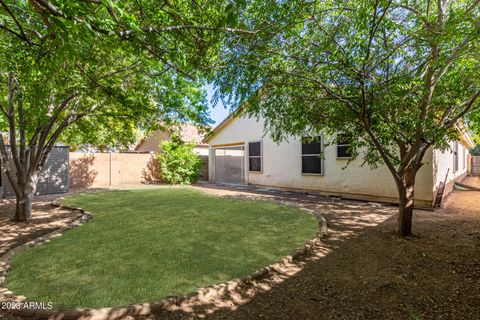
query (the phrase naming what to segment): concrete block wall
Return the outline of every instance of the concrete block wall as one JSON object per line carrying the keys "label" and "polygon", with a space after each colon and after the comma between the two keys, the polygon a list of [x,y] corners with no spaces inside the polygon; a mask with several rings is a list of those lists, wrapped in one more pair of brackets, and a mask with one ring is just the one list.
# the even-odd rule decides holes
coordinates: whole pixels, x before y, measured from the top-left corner
{"label": "concrete block wall", "polygon": [[[57,146],[52,151],[47,161],[45,168],[40,177],[36,193],[38,195],[52,194],[67,193],[69,190],[69,147]],[[13,190],[3,169],[1,172],[1,188],[3,188],[3,197],[10,197],[15,195]],[[2,193],[0,193],[0,197],[2,197]]]}
{"label": "concrete block wall", "polygon": [[148,184],[157,183],[161,180],[158,175],[159,171],[159,166],[153,154],[147,153],[90,153],[76,152],[70,154],[70,181],[72,189],[78,189],[94,187],[105,187],[132,184]]}

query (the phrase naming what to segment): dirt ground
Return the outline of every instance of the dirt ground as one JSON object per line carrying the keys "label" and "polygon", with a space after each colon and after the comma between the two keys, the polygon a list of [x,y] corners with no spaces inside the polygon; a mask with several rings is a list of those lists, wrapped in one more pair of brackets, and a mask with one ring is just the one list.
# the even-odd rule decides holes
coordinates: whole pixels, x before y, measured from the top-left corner
{"label": "dirt ground", "polygon": [[[306,197],[298,201],[310,208],[321,210],[328,223],[329,235],[324,241],[327,254],[319,259],[309,262],[302,270],[270,290],[257,293],[254,299],[233,309],[224,308],[212,314],[209,318],[216,319],[480,319],[480,192],[464,191],[455,191],[446,198],[442,208],[434,211],[416,211],[414,218],[414,236],[405,239],[393,235],[396,219],[394,207],[372,210],[366,205],[363,211],[328,210],[322,202]],[[480,187],[480,178],[467,178],[464,183]],[[382,221],[389,214],[394,214]]]}
{"label": "dirt ground", "polygon": [[[195,306],[179,306],[171,311],[149,316],[148,319],[191,319],[196,318],[219,319],[480,319],[480,192],[468,191],[455,191],[444,200],[443,208],[433,211],[414,211],[414,237],[400,238],[393,234],[396,208],[372,203],[365,203],[256,188],[233,188],[204,185],[201,189],[216,195],[233,197],[269,199],[293,203],[306,209],[320,211],[328,222],[328,235],[312,256],[277,272],[274,276],[241,288],[223,290],[221,296],[214,296]],[[12,228],[6,218],[11,215],[11,203],[0,203],[0,251],[27,239],[32,233],[45,232],[73,218],[64,212],[54,212],[42,201],[35,205],[37,210],[34,215],[39,222],[31,222],[34,226]],[[480,178],[467,178],[464,183],[480,187]]]}
{"label": "dirt ground", "polygon": [[33,206],[32,218],[29,222],[14,223],[10,220],[14,217],[15,203],[13,200],[0,200],[0,256],[10,249],[62,227],[80,216],[79,213],[74,213],[51,206],[50,203],[59,196],[43,196],[37,198]]}
{"label": "dirt ground", "polygon": [[[12,223],[11,219],[14,215],[15,204],[13,200],[0,200],[0,257],[10,249],[26,243],[36,238],[51,232],[66,225],[70,222],[79,218],[81,214],[53,207],[50,203],[58,196],[43,196],[37,198],[33,207],[32,220],[20,223]],[[18,319],[4,313],[4,310],[0,310],[0,319]],[[4,295],[3,289],[0,289],[0,301],[8,300]]]}

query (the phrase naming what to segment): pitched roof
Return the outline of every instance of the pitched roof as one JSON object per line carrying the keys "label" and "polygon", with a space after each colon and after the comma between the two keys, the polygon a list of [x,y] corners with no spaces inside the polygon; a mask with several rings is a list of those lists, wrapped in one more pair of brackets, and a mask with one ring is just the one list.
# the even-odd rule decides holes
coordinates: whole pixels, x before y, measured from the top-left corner
{"label": "pitched roof", "polygon": [[190,124],[182,124],[180,130],[180,137],[182,141],[188,142],[192,142],[198,144],[202,144],[202,142],[204,138],[204,134],[200,132],[199,128],[197,126]]}
{"label": "pitched roof", "polygon": [[[155,130],[148,135],[143,138],[138,142],[134,148],[135,151],[142,152],[155,152],[159,151],[159,146],[160,142],[165,141],[171,140],[171,135],[173,130]],[[182,141],[194,143],[198,146],[206,146],[206,144],[203,144],[204,134],[200,128],[194,125],[190,124],[181,124],[179,130],[179,134]]]}

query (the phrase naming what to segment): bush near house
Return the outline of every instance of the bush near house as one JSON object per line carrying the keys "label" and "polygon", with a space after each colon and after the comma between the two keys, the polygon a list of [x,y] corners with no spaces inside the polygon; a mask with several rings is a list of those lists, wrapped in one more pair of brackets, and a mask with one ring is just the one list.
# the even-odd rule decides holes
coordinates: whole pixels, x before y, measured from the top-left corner
{"label": "bush near house", "polygon": [[474,148],[470,149],[470,154],[473,156],[479,156],[480,154],[480,145],[475,146]]}
{"label": "bush near house", "polygon": [[172,184],[178,184],[187,185],[196,182],[200,176],[200,172],[203,161],[198,155],[193,152],[194,144],[184,142],[177,138],[175,138],[171,141],[165,141],[160,144],[161,150],[157,157],[160,164],[161,175],[163,180],[167,183]]}

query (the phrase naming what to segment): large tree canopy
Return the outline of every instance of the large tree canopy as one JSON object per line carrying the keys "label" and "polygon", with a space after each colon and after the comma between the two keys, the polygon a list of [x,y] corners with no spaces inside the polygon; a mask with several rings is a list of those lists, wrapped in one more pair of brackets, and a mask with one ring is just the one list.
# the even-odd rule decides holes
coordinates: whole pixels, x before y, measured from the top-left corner
{"label": "large tree canopy", "polygon": [[[236,4],[222,1],[192,3],[188,1],[163,2],[151,1],[28,1],[10,1],[0,0],[0,47],[3,55],[0,64],[0,80],[3,106],[7,104],[7,75],[12,72],[22,88],[27,130],[34,130],[48,115],[52,105],[57,105],[74,94],[76,100],[82,100],[76,107],[77,113],[93,108],[97,109],[95,118],[83,119],[82,130],[73,129],[76,136],[70,135],[74,140],[84,133],[86,138],[96,140],[102,137],[109,138],[109,132],[124,133],[134,119],[138,125],[150,125],[144,119],[151,123],[152,115],[168,118],[190,118],[195,121],[205,121],[205,102],[198,76],[202,68],[213,64],[223,32],[237,32],[225,26],[235,24]],[[103,130],[87,130],[105,126],[104,135],[96,135]],[[117,115],[115,122],[111,121],[111,115]]]}
{"label": "large tree canopy", "polygon": [[431,147],[446,149],[449,141],[459,136],[458,125],[470,111],[479,107],[480,95],[480,1],[446,0],[431,1],[395,0],[372,0],[360,1],[330,0],[315,1],[260,2],[242,15],[254,29],[265,30],[252,38],[233,39],[224,54],[225,68],[220,70],[216,83],[220,88],[219,96],[227,104],[238,105],[248,99],[248,113],[265,118],[267,129],[277,141],[288,135],[300,135],[314,131],[321,131],[333,137],[340,132],[351,137],[351,150],[354,155],[362,155],[366,162],[372,166],[383,164],[389,168],[399,191],[400,208],[398,234],[410,235],[415,176],[422,164],[425,153]]}
{"label": "large tree canopy", "polygon": [[248,35],[252,33],[237,27],[237,1],[164,1],[148,0],[136,1],[82,0],[78,1],[46,0],[26,0],[16,1],[0,0],[0,117],[0,134],[9,133],[10,150],[0,137],[0,149],[3,165],[17,196],[17,219],[24,220],[28,218],[22,212],[28,210],[38,177],[54,144],[60,141],[77,145],[84,143],[107,143],[116,140],[128,145],[137,129],[148,129],[154,124],[185,120],[203,123],[207,120],[205,94],[201,88],[203,76],[215,63],[222,39],[227,33]]}

